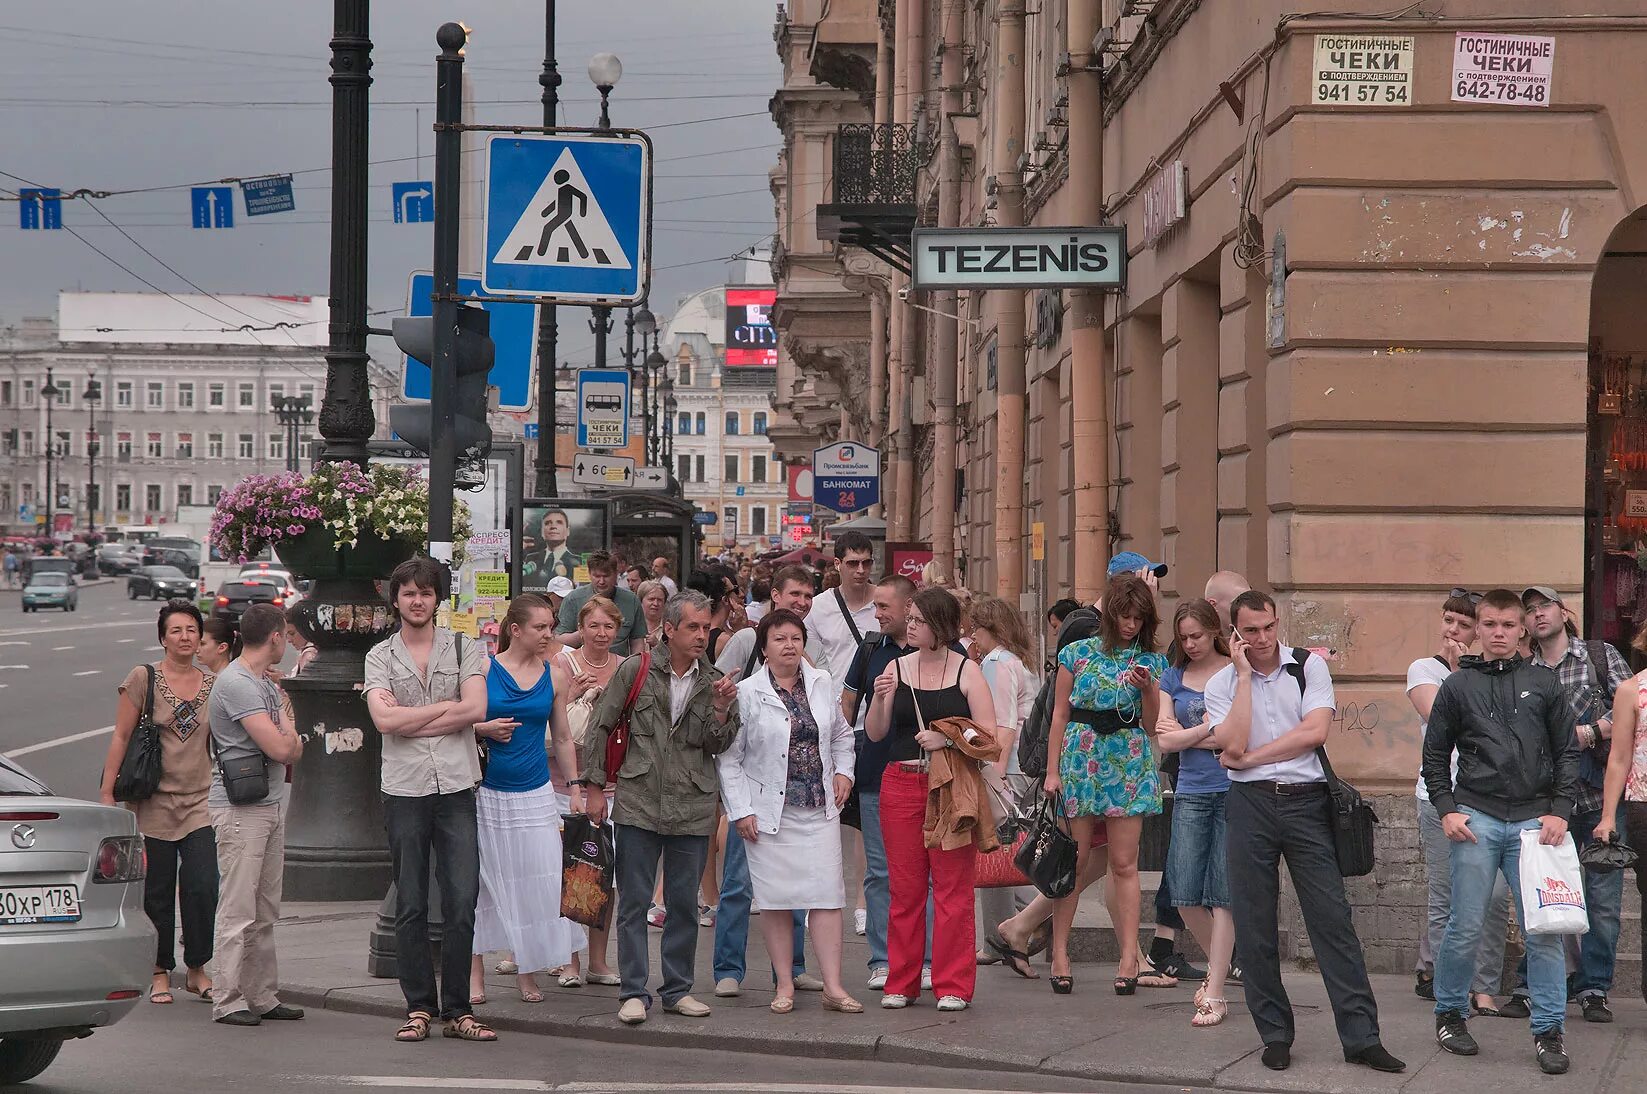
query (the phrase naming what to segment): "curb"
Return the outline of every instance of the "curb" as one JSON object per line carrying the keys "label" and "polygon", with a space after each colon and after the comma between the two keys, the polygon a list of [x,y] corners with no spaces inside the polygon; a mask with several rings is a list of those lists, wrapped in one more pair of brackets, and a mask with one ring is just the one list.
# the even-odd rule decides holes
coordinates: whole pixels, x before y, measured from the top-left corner
{"label": "curb", "polygon": [[[525,1018],[501,1014],[486,1016],[487,1024],[502,1032],[542,1035],[616,1044],[767,1055],[925,1065],[957,1070],[985,1070],[1151,1086],[1206,1087],[1215,1085],[1215,1077],[1204,1073],[1130,1072],[1115,1068],[1046,1067],[1045,1061],[1031,1062],[1021,1053],[957,1047],[917,1040],[909,1031],[826,1039],[807,1029],[788,1033],[716,1032],[711,1024],[685,1024],[669,1015],[636,1028],[620,1024],[614,1014],[569,1020],[548,1016]],[[361,997],[344,988],[323,988],[300,984],[281,984],[281,1000],[323,1010],[400,1019],[406,1014],[400,1002]]]}

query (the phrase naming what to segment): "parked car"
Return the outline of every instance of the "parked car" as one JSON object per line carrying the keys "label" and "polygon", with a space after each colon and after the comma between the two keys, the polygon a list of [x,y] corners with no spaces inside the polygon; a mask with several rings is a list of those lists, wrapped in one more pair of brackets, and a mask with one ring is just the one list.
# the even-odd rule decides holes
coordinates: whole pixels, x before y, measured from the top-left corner
{"label": "parked car", "polygon": [[175,567],[160,565],[146,565],[135,568],[128,576],[127,584],[128,598],[134,600],[143,595],[155,600],[174,597],[192,599],[196,592],[194,583],[185,573]]}
{"label": "parked car", "polygon": [[6,986],[0,994],[0,1088],[29,1080],[44,1070],[57,1057],[64,1042],[86,1036],[125,1017],[139,1000],[153,970],[156,933],[142,907],[146,856],[133,812],[59,796],[20,766],[0,755],[0,962]]}
{"label": "parked car", "polygon": [[142,564],[140,552],[131,545],[120,543],[99,546],[97,553],[99,569],[103,572],[112,575],[127,574]]}
{"label": "parked car", "polygon": [[289,583],[293,580],[291,571],[278,562],[265,562],[246,563],[242,565],[239,576],[241,580],[245,580],[261,576],[281,578]]}
{"label": "parked car", "polygon": [[72,578],[77,571],[74,561],[59,555],[43,555],[23,558],[21,572],[26,583],[39,573],[56,572],[68,575]]}
{"label": "parked car", "polygon": [[270,580],[255,579],[225,582],[219,589],[212,608],[212,615],[228,618],[237,622],[247,608],[256,603],[267,603],[283,608],[287,602],[285,595],[286,587]]}
{"label": "parked car", "polygon": [[22,610],[27,614],[48,607],[70,612],[78,609],[78,589],[69,575],[60,572],[42,571],[33,575],[23,589],[21,599]]}

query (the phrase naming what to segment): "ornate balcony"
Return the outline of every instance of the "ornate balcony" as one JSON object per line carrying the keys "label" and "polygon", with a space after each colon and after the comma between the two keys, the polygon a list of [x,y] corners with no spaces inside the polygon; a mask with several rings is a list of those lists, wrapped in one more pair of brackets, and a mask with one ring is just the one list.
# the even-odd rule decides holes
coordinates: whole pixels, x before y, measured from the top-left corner
{"label": "ornate balcony", "polygon": [[893,123],[853,123],[838,126],[833,147],[834,202],[816,207],[817,235],[840,245],[863,248],[907,274],[911,232],[917,221],[916,176],[923,158],[912,125]]}

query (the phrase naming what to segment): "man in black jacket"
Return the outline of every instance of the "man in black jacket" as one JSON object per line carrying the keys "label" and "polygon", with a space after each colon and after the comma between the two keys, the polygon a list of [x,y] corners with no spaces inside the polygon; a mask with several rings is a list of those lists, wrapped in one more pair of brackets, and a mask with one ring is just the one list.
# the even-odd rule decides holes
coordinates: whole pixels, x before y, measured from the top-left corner
{"label": "man in black jacket", "polygon": [[1541,844],[1558,845],[1565,839],[1577,788],[1578,764],[1573,713],[1555,673],[1524,660],[1517,652],[1524,625],[1522,599],[1509,590],[1495,589],[1484,596],[1477,608],[1477,632],[1484,656],[1462,658],[1459,669],[1441,685],[1431,709],[1423,750],[1422,773],[1433,804],[1452,843],[1452,903],[1450,919],[1435,971],[1437,1041],[1445,1051],[1474,1056],[1480,1047],[1467,1030],[1464,1016],[1478,945],[1496,874],[1501,870],[1517,904],[1525,938],[1536,1057],[1542,1072],[1559,1075],[1569,1069],[1562,1036],[1566,997],[1565,959],[1560,935],[1525,935],[1526,916],[1520,900],[1519,867],[1522,832],[1538,829]]}

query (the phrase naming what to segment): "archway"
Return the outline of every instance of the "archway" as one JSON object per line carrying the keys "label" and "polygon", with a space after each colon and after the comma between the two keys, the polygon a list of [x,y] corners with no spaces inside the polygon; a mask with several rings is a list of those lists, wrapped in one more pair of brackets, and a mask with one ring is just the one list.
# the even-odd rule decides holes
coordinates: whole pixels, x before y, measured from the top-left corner
{"label": "archway", "polygon": [[1631,640],[1647,621],[1647,307],[1643,307],[1643,286],[1647,284],[1647,210],[1644,206],[1622,221],[1612,232],[1598,262],[1592,285],[1588,354],[1587,439],[1585,498],[1585,571],[1584,634],[1613,643],[1639,666],[1642,658],[1631,651]]}

